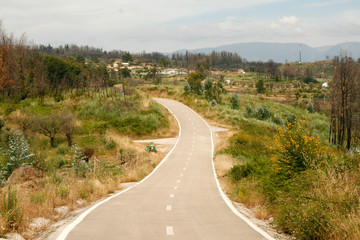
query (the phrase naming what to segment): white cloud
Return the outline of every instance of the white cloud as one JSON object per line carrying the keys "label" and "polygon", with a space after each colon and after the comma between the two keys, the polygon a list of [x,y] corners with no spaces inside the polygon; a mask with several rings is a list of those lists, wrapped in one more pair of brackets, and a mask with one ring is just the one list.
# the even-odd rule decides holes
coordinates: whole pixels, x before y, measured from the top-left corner
{"label": "white cloud", "polygon": [[[321,18],[308,18],[295,11],[291,13],[279,9],[281,4],[277,4],[275,10],[272,4],[283,2],[290,4],[297,2],[298,6],[302,6],[303,0],[292,1],[288,0],[228,0],[224,1],[212,0],[157,0],[153,1],[143,0],[75,0],[65,0],[61,1],[49,0],[34,0],[30,1],[16,0],[1,0],[0,16],[3,20],[4,26],[9,32],[14,32],[18,35],[24,32],[37,43],[73,43],[81,45],[86,44],[109,49],[120,49],[134,51],[148,50],[169,51],[184,48],[195,48],[240,42],[262,41],[285,42],[302,42],[314,45],[326,45],[332,43],[360,39],[360,12],[353,10]],[[278,15],[273,14],[248,16],[237,15],[236,11],[243,12],[248,10],[254,10],[265,4],[269,13],[276,12],[282,12]],[[336,4],[345,3],[349,0],[328,0],[320,4]],[[224,14],[216,17],[217,20],[212,19],[211,15],[215,16],[219,13]],[[193,18],[197,18],[196,22],[191,22]],[[201,18],[206,15],[206,19]]]}
{"label": "white cloud", "polygon": [[331,1],[315,2],[313,3],[304,5],[304,7],[310,7],[308,8],[317,7],[326,7],[339,4],[344,4],[349,2],[352,0],[333,0]]}

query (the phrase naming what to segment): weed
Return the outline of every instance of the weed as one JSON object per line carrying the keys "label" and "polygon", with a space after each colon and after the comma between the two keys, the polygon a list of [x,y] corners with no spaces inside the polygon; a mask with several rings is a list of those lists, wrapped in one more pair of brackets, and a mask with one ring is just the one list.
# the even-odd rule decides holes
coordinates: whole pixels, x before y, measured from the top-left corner
{"label": "weed", "polygon": [[44,193],[40,192],[42,193],[32,193],[30,196],[31,202],[36,204],[40,204],[44,203],[46,199],[45,200],[45,196]]}
{"label": "weed", "polygon": [[56,195],[60,197],[61,198],[65,198],[70,194],[70,190],[68,186],[60,185],[62,186],[57,187],[56,190]]}
{"label": "weed", "polygon": [[2,217],[5,221],[8,227],[12,230],[16,230],[19,226],[22,221],[23,217],[23,211],[20,207],[18,203],[17,193],[16,190],[12,190],[10,184],[8,188],[7,195],[5,192],[3,195],[3,202],[1,208],[1,215]]}

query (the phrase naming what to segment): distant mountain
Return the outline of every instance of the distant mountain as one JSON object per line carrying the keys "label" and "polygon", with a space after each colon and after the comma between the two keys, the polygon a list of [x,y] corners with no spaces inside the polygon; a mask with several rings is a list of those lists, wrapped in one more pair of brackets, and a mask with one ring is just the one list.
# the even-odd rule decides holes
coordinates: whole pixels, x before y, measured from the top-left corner
{"label": "distant mountain", "polygon": [[[300,43],[276,43],[254,42],[252,43],[242,43],[227,45],[211,48],[205,48],[190,50],[187,51],[194,53],[203,53],[208,54],[214,51],[219,52],[224,51],[236,53],[249,61],[267,61],[270,59],[282,63],[299,61],[300,55]],[[331,58],[339,54],[342,49],[349,52],[354,59],[360,58],[360,42],[347,42],[332,46],[312,47],[302,43],[302,62],[312,62],[318,60],[323,60],[327,58]],[[183,49],[175,52],[185,53],[187,50]]]}

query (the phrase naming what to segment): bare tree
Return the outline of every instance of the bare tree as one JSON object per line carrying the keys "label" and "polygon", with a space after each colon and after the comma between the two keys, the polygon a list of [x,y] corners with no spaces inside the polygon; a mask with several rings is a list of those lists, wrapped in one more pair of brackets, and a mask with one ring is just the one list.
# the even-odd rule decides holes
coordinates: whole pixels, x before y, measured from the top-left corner
{"label": "bare tree", "polygon": [[346,141],[346,149],[350,149],[353,136],[353,132],[356,127],[356,119],[353,115],[359,112],[359,105],[358,101],[359,97],[360,68],[356,61],[355,61],[345,53],[341,53],[340,56],[334,58],[333,62],[335,70],[334,78],[331,84],[330,95],[331,93],[331,124],[329,140],[334,144],[337,144],[340,148]]}

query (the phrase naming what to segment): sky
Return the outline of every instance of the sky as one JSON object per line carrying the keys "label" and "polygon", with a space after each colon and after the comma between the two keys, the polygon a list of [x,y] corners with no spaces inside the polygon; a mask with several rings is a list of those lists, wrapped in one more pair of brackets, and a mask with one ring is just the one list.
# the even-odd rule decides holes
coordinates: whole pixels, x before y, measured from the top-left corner
{"label": "sky", "polygon": [[151,51],[169,52],[181,49],[194,49],[208,47],[216,47],[221,45],[250,42],[267,42],[302,43],[314,47],[339,44],[343,42],[360,41],[360,0],[354,0],[150,0],[19,0],[0,0],[0,20],[5,31],[19,38],[24,32],[29,42],[37,44],[49,44],[56,46],[66,44],[88,45],[110,50],[114,49],[133,52]]}

